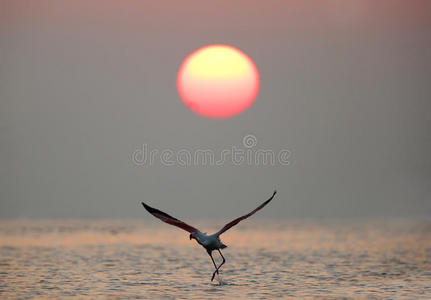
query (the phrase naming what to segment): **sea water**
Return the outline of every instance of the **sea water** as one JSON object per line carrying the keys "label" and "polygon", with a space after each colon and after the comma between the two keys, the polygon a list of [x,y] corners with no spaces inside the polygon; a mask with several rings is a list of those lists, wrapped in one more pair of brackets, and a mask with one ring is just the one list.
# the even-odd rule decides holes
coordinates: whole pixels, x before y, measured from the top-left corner
{"label": "sea water", "polygon": [[[0,298],[50,298],[65,299],[70,298],[133,299],[225,299],[299,298],[420,299],[431,299],[431,222],[422,220],[346,220],[296,221],[262,220],[253,218],[242,222],[222,235],[222,241],[229,246],[222,251],[227,263],[221,267],[220,274],[214,281],[210,281],[214,268],[210,258],[204,249],[194,241],[190,241],[187,232],[156,220],[147,221],[135,220],[0,220]],[[209,233],[214,232],[226,222],[198,220],[189,223]],[[222,262],[216,250],[213,254],[218,265]]]}

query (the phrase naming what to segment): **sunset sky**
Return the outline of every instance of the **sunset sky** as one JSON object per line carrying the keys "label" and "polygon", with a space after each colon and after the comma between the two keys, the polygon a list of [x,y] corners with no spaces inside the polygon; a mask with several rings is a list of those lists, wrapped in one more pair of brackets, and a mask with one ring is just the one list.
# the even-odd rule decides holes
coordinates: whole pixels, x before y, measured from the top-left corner
{"label": "sunset sky", "polygon": [[[431,1],[425,1],[119,1],[57,1],[51,0],[21,1],[5,0],[0,6],[0,218],[77,218],[81,217],[132,218],[152,218],[139,206],[142,201],[183,218],[233,217],[245,213],[270,196],[275,187],[279,191],[278,198],[259,215],[274,218],[354,217],[394,216],[431,217]],[[216,120],[196,115],[182,103],[176,87],[177,74],[182,61],[195,50],[208,44],[227,44],[246,52],[259,69],[260,89],[256,101],[244,112],[232,118]],[[289,151],[289,163],[268,165],[234,164],[229,160],[220,165],[168,166],[158,161],[151,165],[137,164],[132,155],[146,144],[149,149],[195,152],[207,148],[217,154],[233,147],[248,149],[243,143],[246,136],[254,138],[252,150]]]}

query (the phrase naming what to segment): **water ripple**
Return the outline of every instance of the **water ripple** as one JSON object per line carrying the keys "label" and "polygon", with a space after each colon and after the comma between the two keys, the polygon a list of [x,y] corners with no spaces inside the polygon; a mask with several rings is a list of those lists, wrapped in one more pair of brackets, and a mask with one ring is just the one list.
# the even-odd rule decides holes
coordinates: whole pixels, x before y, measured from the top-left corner
{"label": "water ripple", "polygon": [[[167,298],[210,299],[233,298],[238,299],[287,298],[291,297],[331,299],[338,298],[376,298],[426,299],[431,297],[431,226],[425,223],[399,221],[366,223],[279,223],[266,221],[264,226],[257,226],[251,222],[240,230],[227,233],[223,239],[230,247],[223,252],[227,262],[222,268],[220,276],[210,283],[213,267],[207,254],[201,247],[189,241],[186,234],[164,225],[144,225],[137,221],[81,221],[0,221],[0,298],[105,298],[162,299]],[[215,255],[215,259],[220,263],[220,258]]]}

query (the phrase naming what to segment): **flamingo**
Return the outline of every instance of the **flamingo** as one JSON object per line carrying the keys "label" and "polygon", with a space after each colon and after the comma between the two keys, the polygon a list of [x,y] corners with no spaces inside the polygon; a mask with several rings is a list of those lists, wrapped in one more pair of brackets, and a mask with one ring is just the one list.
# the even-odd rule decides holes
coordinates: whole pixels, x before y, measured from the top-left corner
{"label": "flamingo", "polygon": [[[191,241],[191,239],[195,239],[199,244],[205,248],[211,259],[215,268],[215,270],[212,275],[211,281],[213,281],[215,274],[219,274],[219,271],[222,265],[226,262],[225,258],[220,250],[227,247],[220,239],[220,235],[222,234],[237,224],[241,221],[251,216],[264,207],[272,200],[277,192],[276,193],[275,189],[271,197],[249,213],[237,218],[223,226],[219,231],[213,234],[209,235],[204,233],[192,226],[170,215],[155,208],[151,207],[143,202],[141,203],[147,211],[155,217],[166,223],[176,226],[190,233],[189,237]],[[212,255],[212,252],[216,250],[218,251],[222,259],[222,263],[218,266],[216,264]]]}

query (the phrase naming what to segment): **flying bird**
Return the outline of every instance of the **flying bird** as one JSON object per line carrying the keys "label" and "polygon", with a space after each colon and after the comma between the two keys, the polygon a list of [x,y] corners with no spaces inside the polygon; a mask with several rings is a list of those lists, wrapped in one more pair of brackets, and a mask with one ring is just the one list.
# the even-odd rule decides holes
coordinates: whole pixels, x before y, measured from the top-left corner
{"label": "flying bird", "polygon": [[[166,213],[154,208],[153,208],[142,202],[142,204],[148,212],[157,218],[167,223],[178,227],[189,232],[190,233],[189,237],[191,241],[191,239],[195,239],[200,245],[204,247],[211,258],[215,268],[214,274],[213,272],[211,280],[212,282],[216,274],[218,274],[221,267],[226,261],[220,250],[228,247],[220,241],[220,235],[228,230],[237,224],[241,221],[251,216],[268,204],[274,197],[277,191],[274,191],[271,197],[260,205],[255,209],[249,213],[240,217],[235,219],[224,226],[217,232],[211,235],[204,233],[194,227],[187,224],[186,223],[175,218]],[[222,262],[218,267],[216,264],[212,255],[212,251],[217,250],[222,258]]]}

